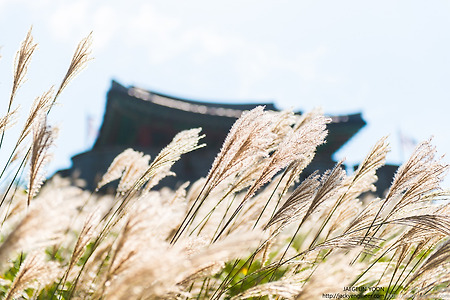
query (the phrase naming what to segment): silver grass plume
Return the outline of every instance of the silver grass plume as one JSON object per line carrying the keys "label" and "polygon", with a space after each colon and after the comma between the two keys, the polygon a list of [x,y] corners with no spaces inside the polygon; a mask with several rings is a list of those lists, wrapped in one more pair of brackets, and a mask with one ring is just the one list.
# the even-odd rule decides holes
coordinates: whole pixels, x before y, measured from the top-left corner
{"label": "silver grass plume", "polygon": [[0,130],[4,130],[11,126],[15,123],[18,110],[17,107],[15,110],[11,111],[4,116],[5,117],[0,118]]}
{"label": "silver grass plume", "polygon": [[427,230],[431,235],[431,232],[435,233],[440,233],[446,236],[450,236],[450,216],[443,215],[425,214],[420,215],[412,216],[391,220],[386,223],[390,224],[394,224],[407,225],[412,227],[418,230]]}
{"label": "silver grass plume", "polygon": [[[198,135],[202,128],[198,128],[194,129],[186,130],[177,134],[169,145],[164,148],[146,169],[142,176],[137,180],[133,184],[123,196],[121,200],[113,204],[103,218],[103,220],[108,220],[99,237],[100,240],[127,214],[129,207],[139,199],[136,195],[137,191],[143,187],[147,183],[144,192],[141,196],[146,196],[148,193],[150,188],[160,180],[169,174],[171,166],[180,159],[181,155],[204,146],[198,144],[199,141],[203,136]],[[121,171],[122,167],[119,168],[118,175]]]}
{"label": "silver grass plume", "polygon": [[142,235],[142,220],[133,220],[133,218],[129,218],[126,222],[124,227],[110,252],[109,256],[111,256],[111,261],[106,272],[103,280],[102,289],[98,291],[99,297],[104,294],[111,282],[116,277],[121,274],[125,274],[132,266],[134,261],[136,264],[136,257],[139,256],[139,251],[142,250],[139,235]]}
{"label": "silver grass plume", "polygon": [[389,215],[392,215],[392,212],[400,210],[411,204],[421,200],[421,197],[427,194],[435,191],[439,189],[439,185],[448,169],[449,165],[442,163],[441,159],[437,160],[435,159],[436,151],[436,147],[431,145],[431,139],[419,144],[410,158],[405,164],[400,167],[395,177],[391,188],[386,198],[386,202],[395,200],[395,196],[401,196],[399,201],[394,205]]}
{"label": "silver grass plume", "polygon": [[400,199],[393,207],[389,213],[387,218],[392,219],[393,217],[400,216],[405,213],[410,213],[414,206],[419,205],[423,205],[427,203],[426,196],[431,192],[438,190],[440,187],[439,185],[443,178],[444,173],[446,173],[448,169],[448,165],[443,165],[439,162],[438,162],[428,170],[428,172],[422,175],[417,181],[413,181],[411,185],[407,191],[402,195]]}
{"label": "silver grass plume", "polygon": [[153,247],[148,248],[146,253],[140,253],[139,263],[132,265],[132,272],[122,272],[117,276],[112,279],[110,283],[107,283],[107,290],[103,298],[116,300],[121,299],[174,299],[176,295],[182,292],[181,288],[176,284],[182,280],[182,272],[187,268],[187,263],[182,254],[175,249],[171,248],[162,241],[158,245],[152,243]]}
{"label": "silver grass plume", "polygon": [[86,219],[82,228],[79,234],[76,242],[68,265],[65,272],[64,276],[64,280],[66,280],[70,273],[72,269],[82,256],[87,245],[94,238],[97,233],[97,226],[99,222],[99,216],[95,213],[91,213]]}
{"label": "silver grass plume", "polygon": [[12,283],[8,291],[5,296],[4,300],[15,299],[21,294],[25,292],[25,289],[32,288],[38,289],[40,290],[49,284],[55,281],[59,275],[60,271],[56,262],[46,261],[45,254],[35,251],[33,252],[29,253],[23,262]]}
{"label": "silver grass plume", "polygon": [[[185,206],[177,200],[170,203],[161,197],[161,192],[151,192],[139,197],[141,201],[137,202],[132,208],[124,222],[123,226],[109,253],[110,261],[102,281],[106,284],[104,289],[97,291],[100,295],[104,293],[109,294],[108,284],[113,285],[129,274],[133,274],[136,265],[140,264],[141,259],[153,259],[152,254],[156,251],[164,250],[168,245],[166,239],[178,223],[173,221],[180,219]],[[170,197],[180,197],[181,191]],[[155,249],[160,247],[162,249]]]}
{"label": "silver grass plume", "polygon": [[[32,29],[31,27],[28,32],[26,37],[22,43],[20,49],[17,51],[14,62],[13,79],[13,83],[6,115],[5,123],[8,123],[8,119],[11,109],[13,101],[16,95],[18,90],[23,83],[26,79],[26,75],[31,58],[37,46],[37,44],[33,42],[33,38],[31,33]],[[0,148],[2,144],[5,132],[5,128],[0,129],[2,132],[0,142]]]}
{"label": "silver grass plume", "polygon": [[73,78],[77,76],[87,65],[90,60],[92,60],[91,56],[92,36],[92,31],[88,36],[82,39],[78,45],[73,55],[71,62],[67,71],[56,93],[54,100],[52,106],[58,97],[67,86]]}
{"label": "silver grass plume", "polygon": [[384,240],[377,238],[366,238],[362,235],[358,236],[353,234],[345,234],[336,237],[330,238],[323,242],[318,244],[315,246],[307,250],[308,252],[312,251],[316,251],[324,249],[351,249],[363,247],[363,250],[365,253],[372,254],[372,250],[373,251],[379,248],[378,244]]}
{"label": "silver grass plume", "polygon": [[[130,148],[128,148],[114,158],[108,169],[101,179],[97,185],[97,190],[109,183],[117,179],[121,178],[128,168],[132,168],[133,165],[137,165],[134,161],[140,161],[144,157],[142,153],[134,150]],[[139,175],[142,176],[142,174]]]}
{"label": "silver grass plume", "polygon": [[431,243],[435,244],[439,243],[437,242],[447,236],[439,232],[435,231],[431,231],[426,228],[411,227],[406,231],[394,242],[398,245],[417,245],[417,249],[421,249],[415,251],[419,252]]}
{"label": "silver grass plume", "polygon": [[296,300],[309,299],[320,299],[323,294],[334,293],[338,291],[342,291],[342,288],[350,285],[352,278],[358,269],[353,265],[352,267],[349,263],[352,257],[351,253],[349,254],[343,251],[337,251],[331,259],[335,262],[331,265],[326,263],[319,264],[317,268],[314,268],[315,272],[309,277],[303,286],[302,290],[295,298]]}
{"label": "silver grass plume", "polygon": [[32,199],[38,192],[45,178],[44,169],[50,158],[49,149],[53,144],[58,130],[47,125],[46,114],[41,114],[33,127],[33,141],[31,149],[30,164],[28,187],[28,197],[27,201],[28,205]]}
{"label": "silver grass plume", "polygon": [[14,75],[12,89],[10,98],[9,107],[11,107],[13,99],[15,98],[17,91],[27,78],[25,78],[28,68],[30,61],[31,63],[31,58],[37,46],[37,44],[33,42],[32,32],[32,28],[30,28],[24,41],[22,42],[21,47],[16,54],[14,64]]}
{"label": "silver grass plume", "polygon": [[176,205],[164,205],[157,193],[150,193],[144,197],[145,202],[137,203],[130,212],[127,217],[118,237],[113,246],[111,253],[111,260],[108,272],[108,280],[112,277],[120,273],[120,271],[131,269],[138,259],[140,254],[148,248],[147,244],[150,240],[156,246],[160,241],[164,241],[171,230],[171,226],[176,226],[171,224],[171,218],[176,214],[172,211]]}
{"label": "silver grass plume", "polygon": [[11,165],[13,162],[17,161],[22,158],[23,160],[24,154],[26,151],[26,149],[31,149],[24,145],[22,147],[18,147],[14,153],[14,155],[12,155],[11,160],[9,165]]}
{"label": "silver grass plume", "polygon": [[325,138],[327,134],[326,125],[331,120],[321,115],[317,115],[308,123],[303,126],[297,131],[292,131],[288,133],[280,144],[276,151],[272,154],[259,178],[252,187],[248,190],[246,198],[248,198],[254,194],[259,188],[270,180],[277,172],[286,167],[292,162],[307,159],[311,154],[315,152],[316,148],[325,142]]}
{"label": "silver grass plume", "polygon": [[352,176],[346,177],[342,183],[342,190],[332,206],[327,213],[311,244],[312,245],[315,243],[327,225],[331,220],[331,225],[326,235],[327,237],[334,231],[341,227],[343,229],[342,222],[348,222],[353,219],[353,217],[357,215],[361,205],[359,202],[355,203],[355,200],[361,193],[375,190],[374,183],[377,179],[376,173],[377,169],[384,165],[387,153],[389,150],[387,141],[385,136],[376,143]]}
{"label": "silver grass plume", "polygon": [[376,172],[379,168],[385,164],[387,154],[390,150],[389,145],[386,141],[388,137],[383,137],[376,143],[364,159],[360,164],[357,169],[352,176],[348,177],[344,185],[348,186],[348,189],[345,193],[345,198],[353,200],[357,197],[362,193],[368,191],[375,191],[375,187],[374,184],[377,179]]}
{"label": "silver grass plume", "polygon": [[323,202],[335,195],[339,188],[345,178],[346,172],[342,168],[342,161],[339,161],[331,171],[329,170],[324,173],[321,178],[321,184],[317,191],[317,192],[308,209],[306,213],[305,218],[312,214]]}
{"label": "silver grass plume", "polygon": [[319,176],[316,171],[302,182],[290,195],[283,204],[269,221],[264,229],[266,230],[273,225],[279,222],[283,222],[280,227],[285,226],[304,215],[319,186],[320,185]]}
{"label": "silver grass plume", "polygon": [[257,231],[248,232],[229,235],[222,240],[216,243],[207,245],[193,253],[187,256],[188,262],[187,266],[183,272],[183,280],[179,282],[180,285],[189,286],[189,284],[194,282],[195,279],[202,278],[213,275],[225,267],[226,262],[236,259],[245,258],[258,246],[259,242],[264,236],[261,232]]}
{"label": "silver grass plume", "polygon": [[115,239],[109,238],[102,242],[99,246],[94,249],[92,254],[89,260],[87,261],[82,270],[75,264],[72,271],[69,275],[65,275],[69,282],[73,282],[74,279],[77,280],[77,285],[75,289],[74,295],[77,295],[76,299],[88,299],[93,297],[93,292],[101,290],[98,285],[99,278],[97,278],[105,272],[105,266],[104,262],[109,258],[110,250]]}
{"label": "silver grass plume", "polygon": [[21,144],[22,142],[28,135],[32,129],[34,123],[39,121],[42,115],[46,114],[50,109],[51,105],[51,101],[53,98],[54,93],[54,89],[52,86],[48,91],[43,94],[35,99],[32,105],[26,121],[21,132],[17,141],[17,145]]}
{"label": "silver grass plume", "polygon": [[[286,194],[287,191],[294,183],[299,181],[299,177],[301,173],[311,162],[315,155],[315,151],[306,154],[300,158],[291,162],[286,168],[283,174],[282,178],[286,177],[287,178],[286,182],[283,187],[282,195]],[[311,122],[317,118],[323,116],[323,112],[321,108],[316,108],[309,112],[305,113],[298,117],[295,122],[292,130],[297,132],[304,126]],[[279,197],[276,204],[275,209],[276,209],[281,201],[281,197]],[[328,123],[331,120],[327,120]],[[275,213],[273,211],[272,215]]]}
{"label": "silver grass plume", "polygon": [[[285,192],[284,188],[286,184],[287,178],[284,172],[274,177],[260,192],[256,194],[249,200],[247,205],[243,208],[240,214],[236,219],[232,226],[230,226],[228,231],[231,232],[237,229],[241,230],[246,227],[259,228],[264,228],[264,226],[273,216],[273,212],[279,204],[274,201],[270,201],[273,199],[279,199]],[[235,198],[238,202],[239,198]]]}
{"label": "silver grass plume", "polygon": [[221,262],[223,264],[231,259],[246,257],[249,253],[259,245],[259,241],[265,236],[262,232],[256,231],[249,231],[231,234],[216,243],[210,244],[190,257],[190,261],[193,266],[199,267],[199,266],[213,262]]}
{"label": "silver grass plume", "polygon": [[[250,148],[250,143],[245,143],[243,148],[247,147],[247,161],[234,170],[234,175],[230,172],[215,188],[219,190],[226,189],[220,193],[225,196],[219,196],[219,200],[213,199],[215,197],[211,197],[210,202],[216,203],[207,203],[213,206],[208,213],[208,217],[203,219],[205,223],[212,218],[211,215],[217,208],[227,197],[238,193],[246,188],[253,186],[259,179],[261,174],[265,169],[271,153],[275,151],[288,134],[293,131],[292,127],[298,118],[293,112],[289,111],[276,112],[274,111],[263,111],[262,115],[253,121],[255,126],[264,130],[252,130],[251,135],[247,138],[257,145],[258,139],[261,142],[260,147],[266,142],[265,151],[248,151]],[[261,218],[268,206],[270,201],[261,205],[261,201],[254,200],[251,207],[246,208],[245,214],[250,214],[252,220],[260,221]],[[206,187],[205,195],[212,195],[210,190]],[[248,225],[249,221],[243,221]],[[283,175],[280,180],[284,179]]]}
{"label": "silver grass plume", "polygon": [[345,228],[344,233],[347,232],[362,230],[369,227],[375,217],[377,212],[381,209],[383,202],[379,198],[375,198],[366,205],[351,221],[349,225]]}
{"label": "silver grass plume", "polygon": [[289,132],[293,130],[292,126],[295,124],[299,117],[291,111],[282,111],[278,112],[274,111],[267,111],[265,112],[272,121],[271,124],[271,131],[275,135],[271,145],[270,144],[268,148],[269,152],[276,150],[281,142],[283,141],[285,137]]}
{"label": "silver grass plume", "polygon": [[[144,186],[144,194],[146,193],[163,178],[171,174],[170,169],[174,163],[180,159],[181,155],[195,150],[204,146],[204,144],[198,144],[203,135],[199,135],[201,128],[186,130],[181,132],[176,135],[169,145],[165,147],[145,169],[146,170],[139,169],[142,174],[132,185],[128,184],[129,187],[126,193],[123,192],[123,197],[122,201],[115,204],[105,216],[106,219],[109,216],[110,221],[104,229],[103,234],[108,231],[126,214],[131,202],[136,201],[135,193]],[[120,177],[127,164],[120,158],[116,158],[110,167],[111,172],[107,172],[106,179],[101,182],[106,182],[112,178]],[[122,158],[126,158],[135,151],[131,150],[128,154],[124,154]]]}
{"label": "silver grass plume", "polygon": [[[252,154],[247,154],[251,156],[246,163],[236,170],[235,176],[230,176],[231,183],[226,182],[230,187],[230,193],[236,193],[251,185],[256,181],[257,181],[266,164],[267,159],[269,159],[269,154],[277,149],[281,143],[289,133],[293,131],[292,126],[295,122],[296,117],[292,112],[288,111],[277,112],[271,111],[264,111],[261,117],[261,125],[258,126],[264,125],[264,122],[269,121],[265,126],[267,131],[266,136],[264,142],[267,143],[265,152],[255,152]],[[256,142],[258,137],[252,135],[251,139]],[[264,136],[264,131],[260,133]],[[271,136],[267,135],[270,132]]]}
{"label": "silver grass plume", "polygon": [[199,140],[205,136],[200,134],[202,128],[196,128],[192,129],[186,130],[179,132],[168,145],[160,151],[160,152],[151,163],[142,177],[137,183],[137,190],[146,183],[144,190],[148,192],[153,187],[158,184],[160,180],[170,175],[176,175],[170,170],[174,163],[178,161],[183,154],[196,150],[205,146],[205,144],[199,144]]}
{"label": "silver grass plume", "polygon": [[259,157],[268,157],[267,147],[273,143],[275,136],[271,129],[271,120],[264,111],[264,107],[259,106],[247,112],[244,112],[238,120],[234,123],[223,144],[221,150],[215,159],[209,172],[207,177],[206,190],[206,194],[216,187],[224,180],[228,177],[233,175],[248,163]]}
{"label": "silver grass plume", "polygon": [[[299,176],[306,166],[307,167],[314,157],[315,155],[315,151],[311,151],[310,153],[307,153],[303,156],[290,164],[287,169],[289,172],[288,180],[285,189],[289,188],[293,183],[299,180]],[[303,114],[299,117],[294,125],[293,130],[297,132],[303,127],[308,125],[311,121],[312,122],[318,118],[323,117],[323,112],[321,108],[316,108],[311,111]],[[326,119],[326,123],[330,123],[330,119]]]}
{"label": "silver grass plume", "polygon": [[147,201],[138,202],[129,213],[122,229],[109,254],[110,260],[109,265],[102,280],[104,288],[98,290],[95,296],[104,296],[108,299],[132,299],[141,297],[145,295],[144,300],[148,297],[163,298],[173,290],[178,292],[177,282],[182,280],[182,272],[187,267],[184,255],[177,249],[171,248],[165,240],[177,223],[172,221],[179,218],[176,211],[178,204],[170,205],[163,203],[157,192],[152,192],[145,195]]}
{"label": "silver grass plume", "polygon": [[[282,297],[282,299],[294,299],[303,290],[301,281],[294,278],[282,278],[281,280],[260,284],[253,287],[231,298],[231,300],[235,300],[253,298],[261,297],[266,296],[271,296]],[[308,278],[302,278],[304,280]]]}
{"label": "silver grass plume", "polygon": [[129,164],[126,165],[117,189],[117,194],[124,194],[134,187],[135,182],[141,178],[146,171],[148,167],[150,159],[150,155],[145,155],[142,153],[135,153],[135,157],[131,160]]}
{"label": "silver grass plume", "polygon": [[[311,162],[315,155],[315,151],[313,151],[293,161],[285,168],[285,170],[279,179],[280,181],[276,184],[281,187],[281,192],[278,197],[277,203],[275,205],[275,210],[281,201],[281,196],[286,194],[287,191],[293,183],[299,181],[299,175],[307,165]],[[278,133],[278,146],[288,135],[299,131],[301,127],[307,124],[318,117],[323,116],[323,112],[319,107],[310,112],[305,113],[300,116],[294,115],[287,115],[293,118],[289,120],[294,123],[289,123],[289,126],[284,125],[286,128],[283,133]],[[253,177],[257,177],[262,173],[262,169],[265,168],[266,163],[262,162],[258,163],[259,169],[255,169]],[[270,197],[268,202],[262,209],[254,225],[255,227],[260,220],[272,199],[274,197]],[[276,150],[275,146],[274,150]]]}
{"label": "silver grass plume", "polygon": [[[412,260],[415,254],[419,253],[418,248],[423,247],[420,244],[416,247],[413,245],[402,243],[395,250],[395,252],[392,258],[393,263],[394,267],[393,271],[389,275],[390,279],[387,292],[392,292],[397,285],[401,278],[405,270],[409,269],[409,273],[413,270],[410,268],[408,268],[408,265]],[[402,265],[403,265],[403,271],[399,274],[397,274]],[[393,285],[392,285],[395,279],[396,275],[397,275],[397,282]],[[407,256],[411,253],[410,257],[408,262]],[[397,257],[395,262],[394,259],[395,257]]]}
{"label": "silver grass plume", "polygon": [[278,147],[270,157],[265,164],[265,166],[258,178],[248,190],[240,204],[215,238],[217,240],[234,218],[240,211],[249,198],[253,196],[259,188],[269,181],[279,171],[295,161],[307,159],[311,156],[311,153],[315,152],[316,147],[324,143],[327,134],[326,125],[330,120],[322,115],[318,115],[308,123],[303,126],[297,131],[292,131],[288,133]]}
{"label": "silver grass plume", "polygon": [[[286,248],[278,262],[276,269],[282,265],[283,260],[287,253],[294,240],[305,222],[325,201],[333,197],[338,191],[345,177],[345,172],[342,168],[342,161],[338,162],[332,170],[328,170],[322,175],[320,180],[320,184],[315,193],[312,199],[309,203],[308,207],[299,224],[295,232],[290,239],[289,243],[287,244]],[[278,234],[279,230],[277,230],[272,236],[272,238],[274,234]]]}
{"label": "silver grass plume", "polygon": [[373,219],[371,224],[365,233],[367,237],[375,222],[383,220],[385,221],[411,206],[422,201],[422,197],[439,189],[439,185],[447,171],[449,166],[446,164],[442,163],[441,159],[435,160],[436,148],[431,145],[431,140],[427,140],[419,144],[407,162],[400,167],[395,175],[390,189],[380,208]]}
{"label": "silver grass plume", "polygon": [[61,242],[64,238],[71,220],[76,209],[78,199],[75,197],[67,199],[67,190],[61,191],[52,190],[47,193],[43,191],[34,201],[32,201],[29,207],[22,206],[22,211],[19,215],[26,214],[23,216],[16,216],[20,219],[12,224],[10,232],[2,232],[5,236],[3,241],[0,245],[0,274],[2,274],[5,268],[18,253],[31,251],[32,250],[43,249]]}
{"label": "silver grass plume", "polygon": [[[423,263],[411,277],[407,283],[406,283],[405,287],[409,287],[413,282],[417,280],[421,277],[426,277],[426,274],[431,273],[437,270],[440,270],[435,275],[443,276],[444,274],[448,275],[448,271],[450,258],[450,240],[447,240],[440,245]],[[439,284],[439,278],[440,277],[436,276],[434,282]],[[420,281],[414,285],[420,286]]]}
{"label": "silver grass plume", "polygon": [[124,151],[115,158],[97,186],[97,190],[106,184],[121,177],[123,178],[119,184],[118,192],[123,194],[131,190],[137,190],[141,188],[147,183],[146,190],[147,191],[165,177],[172,174],[170,169],[174,163],[180,159],[181,155],[205,146],[204,144],[197,144],[204,135],[199,135],[201,128],[197,128],[180,132],[174,138],[155,158],[149,166],[148,162],[150,157],[134,150],[130,148]]}
{"label": "silver grass plume", "polygon": [[188,181],[180,185],[173,196],[171,196],[167,202],[170,205],[176,204],[181,202],[185,202],[186,200],[186,193],[187,195],[186,188],[189,186],[190,182]]}
{"label": "silver grass plume", "polygon": [[[273,121],[269,115],[264,110],[264,106],[259,106],[249,111],[243,112],[241,116],[235,122],[231,128],[224,142],[220,151],[213,162],[212,166],[206,178],[205,184],[195,200],[190,207],[186,215],[179,228],[172,239],[171,243],[174,243],[179,237],[194,220],[200,208],[210,193],[222,183],[230,178],[234,177],[243,169],[262,158],[269,156],[268,148],[273,145],[275,134],[273,131]],[[235,187],[242,186],[238,183]]]}

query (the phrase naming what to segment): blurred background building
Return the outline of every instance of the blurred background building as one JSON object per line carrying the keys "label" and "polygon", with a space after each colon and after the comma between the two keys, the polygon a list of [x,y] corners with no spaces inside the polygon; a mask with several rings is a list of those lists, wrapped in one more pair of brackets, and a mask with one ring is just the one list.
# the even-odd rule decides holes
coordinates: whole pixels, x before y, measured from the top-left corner
{"label": "blurred background building", "polygon": [[[107,95],[106,108],[99,134],[91,150],[72,157],[73,166],[69,169],[60,171],[59,175],[76,179],[81,179],[87,189],[93,190],[115,157],[125,149],[129,148],[149,154],[153,158],[168,144],[177,133],[183,130],[200,127],[206,136],[202,141],[208,146],[182,156],[181,160],[175,164],[173,170],[178,176],[166,178],[161,185],[174,188],[179,184],[186,181],[193,181],[207,175],[208,171],[224,140],[230,128],[243,111],[249,110],[259,105],[264,105],[266,110],[279,111],[273,103],[229,104],[188,100],[135,87],[126,87],[113,80],[111,87]],[[318,170],[322,172],[334,166],[333,154],[352,138],[366,123],[360,113],[347,115],[331,116],[332,121],[328,126],[327,142],[319,147],[313,161],[302,173],[303,178]],[[380,176],[389,178],[386,187],[392,177]]]}

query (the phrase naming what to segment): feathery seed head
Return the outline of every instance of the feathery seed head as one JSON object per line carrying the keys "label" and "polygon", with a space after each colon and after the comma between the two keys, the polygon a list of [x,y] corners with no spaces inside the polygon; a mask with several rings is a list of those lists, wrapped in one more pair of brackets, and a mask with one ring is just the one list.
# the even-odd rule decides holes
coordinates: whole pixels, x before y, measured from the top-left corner
{"label": "feathery seed head", "polygon": [[41,113],[38,117],[38,119],[33,127],[33,142],[31,150],[30,165],[28,188],[28,206],[32,198],[36,196],[42,184],[45,179],[44,170],[51,157],[49,150],[53,144],[58,132],[58,130],[47,125],[47,119],[45,114]]}

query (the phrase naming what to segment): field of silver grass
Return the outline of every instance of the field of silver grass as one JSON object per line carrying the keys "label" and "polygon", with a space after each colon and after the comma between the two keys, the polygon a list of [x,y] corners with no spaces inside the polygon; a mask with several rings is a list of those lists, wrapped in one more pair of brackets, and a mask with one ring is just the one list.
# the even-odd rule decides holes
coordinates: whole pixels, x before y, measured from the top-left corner
{"label": "field of silver grass", "polygon": [[316,148],[326,141],[328,119],[318,110],[299,116],[287,111],[273,112],[260,107],[244,113],[233,125],[207,175],[196,182],[183,184],[177,191],[162,188],[159,192],[152,189],[164,177],[174,175],[170,168],[184,154],[204,146],[200,128],[180,132],[154,159],[130,148],[117,156],[97,187],[119,179],[116,196],[83,191],[58,178],[54,178],[41,187],[57,130],[47,123],[47,116],[67,85],[86,65],[90,58],[91,35],[80,42],[61,84],[36,98],[23,125],[16,125],[18,110],[14,102],[36,47],[30,31],[16,55],[12,88],[6,113],[0,120],[0,152],[11,126],[23,126],[2,168],[0,178],[3,190],[0,206],[0,295],[2,299],[256,299],[391,298],[450,298],[450,235],[449,193],[439,187],[448,169],[429,139],[419,144],[409,159],[399,168],[385,197],[381,199],[369,196],[377,179],[375,173],[384,163],[389,149],[387,139],[383,138],[366,150],[368,154],[354,173],[348,176],[339,163],[332,169],[322,174],[316,172],[299,182],[301,172],[313,159]]}

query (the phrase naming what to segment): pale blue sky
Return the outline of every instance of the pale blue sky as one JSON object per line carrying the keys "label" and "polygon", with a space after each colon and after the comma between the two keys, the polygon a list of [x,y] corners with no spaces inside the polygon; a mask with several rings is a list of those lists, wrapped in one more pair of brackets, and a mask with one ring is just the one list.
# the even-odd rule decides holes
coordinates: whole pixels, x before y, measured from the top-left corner
{"label": "pale blue sky", "polygon": [[[380,136],[389,135],[392,150],[388,158],[390,162],[399,163],[411,149],[401,149],[399,132],[418,141],[424,140],[433,135],[440,154],[450,153],[448,129],[450,86],[450,1],[282,1],[216,1],[196,0],[192,1],[40,0],[0,0],[0,93],[6,106],[12,79],[12,65],[14,54],[32,24],[34,37],[39,46],[31,64],[27,82],[20,91],[17,99],[26,115],[30,102],[53,84],[59,84],[78,41],[94,30],[93,62],[71,84],[61,98],[61,104],[52,113],[51,121],[59,125],[60,133],[50,171],[70,166],[70,157],[91,147],[93,140],[86,137],[86,118],[91,115],[98,127],[102,119],[107,91],[113,78],[125,85],[134,85],[187,98],[222,101],[273,100],[278,107],[307,111],[319,106],[328,114],[362,113],[368,124],[351,142],[338,153],[337,158],[346,157],[349,164],[357,164]],[[5,155],[3,149],[0,158],[3,163]]]}

